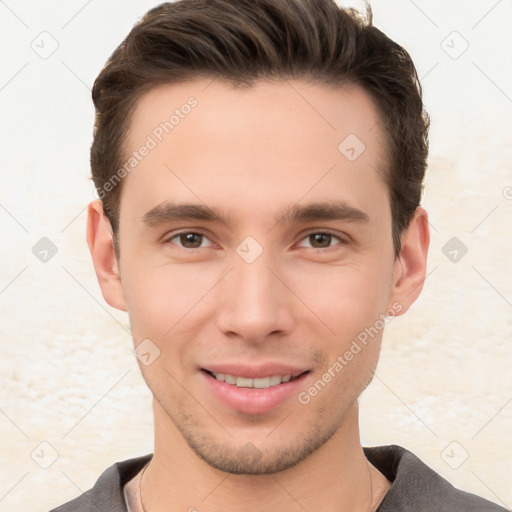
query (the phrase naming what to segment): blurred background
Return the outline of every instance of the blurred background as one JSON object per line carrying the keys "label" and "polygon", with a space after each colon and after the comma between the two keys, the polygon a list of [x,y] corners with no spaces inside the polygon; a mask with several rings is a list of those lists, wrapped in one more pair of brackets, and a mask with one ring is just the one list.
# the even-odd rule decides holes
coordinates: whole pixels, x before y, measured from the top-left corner
{"label": "blurred background", "polygon": [[[101,295],[85,240],[86,206],[93,198],[88,159],[94,112],[89,90],[107,58],[145,11],[158,3],[153,1],[89,0],[49,1],[1,0],[0,5],[0,147],[0,320],[1,324],[0,399],[0,511],[47,511],[90,488],[103,470],[115,462],[153,451],[151,397],[142,379],[133,355],[127,315],[108,307]],[[363,445],[399,444],[407,448],[456,486],[512,508],[512,380],[509,375],[512,358],[512,28],[512,0],[373,0],[374,24],[411,53],[423,85],[425,105],[431,116],[431,151],[423,204],[430,214],[431,236],[428,275],[422,296],[405,316],[394,319],[385,330],[381,360],[373,382],[360,399]],[[360,8],[362,3],[342,2]]]}

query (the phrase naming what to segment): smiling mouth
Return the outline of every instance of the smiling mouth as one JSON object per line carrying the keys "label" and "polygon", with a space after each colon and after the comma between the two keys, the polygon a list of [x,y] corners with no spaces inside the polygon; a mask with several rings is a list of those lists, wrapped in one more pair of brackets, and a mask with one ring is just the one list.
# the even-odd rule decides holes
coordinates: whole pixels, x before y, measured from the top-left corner
{"label": "smiling mouth", "polygon": [[303,372],[297,375],[278,375],[256,378],[247,378],[228,374],[212,372],[207,370],[205,370],[208,374],[217,380],[232,385],[239,387],[246,388],[264,389],[280,385],[294,380],[309,372]]}

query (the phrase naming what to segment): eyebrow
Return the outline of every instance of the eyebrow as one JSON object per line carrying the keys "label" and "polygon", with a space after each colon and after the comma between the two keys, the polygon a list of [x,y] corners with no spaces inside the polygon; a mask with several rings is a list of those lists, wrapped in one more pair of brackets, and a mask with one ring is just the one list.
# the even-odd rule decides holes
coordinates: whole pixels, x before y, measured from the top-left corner
{"label": "eyebrow", "polygon": [[[350,222],[361,222],[368,223],[370,219],[366,213],[342,201],[330,201],[326,202],[316,202],[303,205],[294,205],[284,209],[275,216],[275,222],[280,223],[292,224],[290,223],[335,220],[340,220]],[[184,203],[173,203],[169,201],[164,201],[153,208],[143,215],[142,222],[149,227],[155,227],[162,224],[178,220],[198,220],[210,222],[217,222],[228,225],[230,217],[222,210],[202,204]]]}
{"label": "eyebrow", "polygon": [[330,201],[326,202],[316,202],[303,205],[295,205],[289,208],[284,209],[280,215],[276,216],[276,222],[289,223],[299,222],[337,220],[352,222],[358,222],[369,223],[369,217],[365,212],[350,205],[343,201]]}
{"label": "eyebrow", "polygon": [[153,227],[176,220],[199,220],[211,222],[218,222],[224,224],[228,224],[229,217],[220,210],[203,204],[181,203],[176,204],[169,201],[165,201],[157,205],[142,216],[142,222],[149,227]]}

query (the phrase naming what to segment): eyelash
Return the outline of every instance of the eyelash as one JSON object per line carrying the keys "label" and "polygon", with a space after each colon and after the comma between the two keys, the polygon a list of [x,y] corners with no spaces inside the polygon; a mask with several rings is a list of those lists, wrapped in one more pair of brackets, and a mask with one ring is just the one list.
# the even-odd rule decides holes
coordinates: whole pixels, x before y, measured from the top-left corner
{"label": "eyelash", "polygon": [[[321,231],[312,231],[303,236],[303,237],[300,241],[307,239],[313,235],[321,234],[322,235],[327,235],[338,240],[341,245],[347,245],[347,240],[338,234],[328,230],[323,230]],[[319,248],[309,247],[309,249],[316,252],[321,251],[319,252],[324,252],[330,249],[334,249],[338,244],[324,248]]]}
{"label": "eyelash", "polygon": [[[348,243],[346,239],[342,238],[340,235],[328,230],[323,230],[319,231],[312,231],[306,234],[301,238],[300,242],[316,234],[327,235],[332,237],[338,239],[341,244],[344,245]],[[178,238],[183,235],[191,234],[198,235],[207,239],[209,239],[207,235],[199,231],[182,231],[173,234],[172,236],[166,238],[163,242],[164,244],[171,243],[174,239]],[[324,248],[318,248],[310,247],[309,249],[316,252],[324,252],[335,247],[336,246],[331,246]],[[204,248],[205,247],[189,248],[178,246],[179,248],[189,252],[198,249]]]}

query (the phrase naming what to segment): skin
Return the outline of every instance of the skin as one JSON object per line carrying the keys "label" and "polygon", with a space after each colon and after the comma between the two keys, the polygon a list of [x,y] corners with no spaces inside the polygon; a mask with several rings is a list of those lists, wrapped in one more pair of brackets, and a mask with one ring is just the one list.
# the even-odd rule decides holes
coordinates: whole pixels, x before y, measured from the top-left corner
{"label": "skin", "polygon": [[[141,486],[145,510],[256,511],[362,511],[375,510],[391,483],[366,460],[360,443],[357,399],[372,378],[379,356],[382,330],[307,404],[300,403],[295,394],[270,411],[257,414],[231,408],[211,392],[202,369],[212,364],[254,365],[277,362],[308,370],[297,391],[307,391],[366,328],[392,308],[402,315],[419,296],[425,276],[429,237],[427,213],[420,206],[403,234],[400,256],[395,259],[391,233],[391,213],[388,190],[384,182],[385,144],[377,110],[368,95],[358,87],[335,89],[302,81],[260,81],[250,88],[238,89],[217,81],[200,80],[155,88],[138,100],[125,146],[131,151],[141,146],[154,128],[193,95],[199,103],[124,179],[120,206],[119,261],[114,252],[110,225],[98,200],[89,204],[88,242],[103,295],[111,306],[128,311],[135,345],[148,338],[161,350],[158,358],[140,369],[154,397],[155,449]],[[164,202],[201,204],[224,211],[224,222],[189,219],[144,223],[145,214]],[[294,206],[340,201],[364,213],[367,219],[278,220]],[[352,162],[337,148],[348,134],[356,134],[367,148]],[[242,258],[236,248],[250,235],[263,251],[251,264]],[[203,234],[187,237],[174,236],[181,231]],[[330,236],[310,236],[328,231]]]}

